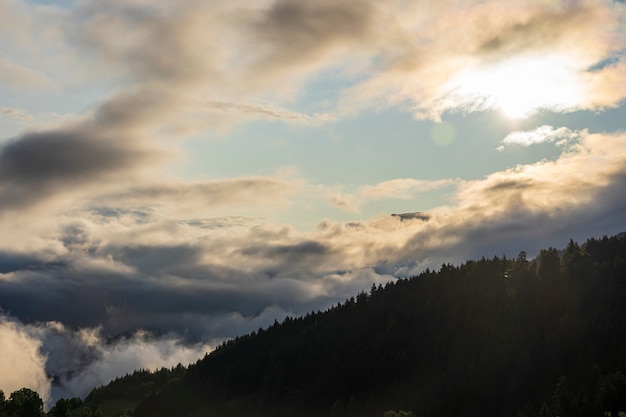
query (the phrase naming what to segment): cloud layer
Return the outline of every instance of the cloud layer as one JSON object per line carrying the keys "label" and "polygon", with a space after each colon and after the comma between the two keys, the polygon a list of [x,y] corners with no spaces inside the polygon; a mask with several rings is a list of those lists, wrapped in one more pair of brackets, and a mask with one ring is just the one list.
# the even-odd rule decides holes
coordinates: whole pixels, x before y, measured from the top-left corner
{"label": "cloud layer", "polygon": [[[226,199],[209,184],[193,192],[183,187],[128,192],[137,199],[121,196],[107,197],[107,201],[126,203],[125,209],[83,207],[55,226],[38,250],[32,243],[24,247],[6,245],[0,257],[0,304],[10,314],[36,321],[56,321],[79,327],[102,326],[106,334],[123,334],[141,328],[163,333],[174,332],[193,338],[231,337],[241,329],[221,327],[215,334],[216,322],[235,312],[250,321],[268,308],[277,307],[286,314],[301,314],[344,298],[370,283],[355,278],[364,276],[379,283],[428,267],[436,267],[443,259],[456,262],[472,256],[524,250],[531,251],[547,244],[563,244],[570,237],[578,238],[621,228],[620,215],[623,204],[617,191],[623,186],[626,161],[626,139],[622,134],[604,135],[581,132],[579,141],[565,149],[559,159],[518,166],[474,181],[460,180],[431,183],[405,179],[390,181],[364,188],[361,194],[375,199],[392,193],[393,197],[408,198],[401,193],[457,184],[451,205],[429,211],[429,219],[402,219],[386,215],[359,222],[322,221],[316,231],[303,232],[261,220],[226,222],[216,219],[213,227],[210,219],[175,221],[175,200],[181,201],[181,211],[194,204],[211,204],[204,194],[227,206],[240,203],[250,204],[246,193],[239,197],[236,187],[253,187],[260,195],[269,192],[255,181],[218,183],[219,189],[232,190]],[[140,204],[154,205],[161,197],[169,201],[169,211],[142,211]]]}
{"label": "cloud layer", "polygon": [[138,369],[147,369],[154,370],[194,362],[213,349],[213,345],[205,344],[185,345],[175,336],[165,336],[157,339],[145,332],[137,332],[131,335],[109,340],[104,339],[99,328],[85,328],[73,330],[58,322],[48,322],[27,325],[15,320],[2,316],[0,320],[0,334],[2,342],[0,346],[1,361],[0,387],[7,395],[23,387],[27,387],[38,391],[49,409],[58,398],[85,397],[93,387],[101,386],[118,377]]}
{"label": "cloud layer", "polygon": [[[3,5],[8,24],[5,30],[22,49],[7,46],[7,57],[0,61],[0,74],[11,85],[36,85],[35,78],[49,79],[59,74],[36,75],[29,59],[46,50],[62,50],[64,60],[54,59],[54,65],[69,65],[81,59],[79,82],[97,82],[102,75],[141,89],[141,94],[152,98],[147,109],[161,113],[159,124],[175,123],[180,128],[208,127],[197,114],[203,101],[249,118],[251,112],[266,117],[280,116],[274,111],[259,111],[258,98],[290,99],[321,70],[332,71],[350,87],[340,91],[333,113],[340,115],[364,107],[397,105],[411,108],[418,117],[439,118],[444,111],[471,111],[502,107],[502,94],[479,82],[483,78],[509,93],[522,85],[527,107],[566,111],[617,106],[626,95],[626,89],[621,81],[626,65],[620,57],[626,45],[622,25],[626,11],[623,3],[599,0],[573,2],[533,1],[505,7],[495,2],[448,1],[437,3],[392,1],[384,3],[362,0],[308,4],[289,0],[252,2],[246,1],[205,3],[189,0],[173,4],[168,2],[120,1],[101,3],[77,3],[72,10],[58,10],[12,1]],[[501,73],[515,62],[527,65],[525,71]],[[288,110],[279,113],[291,120],[299,113]],[[524,73],[534,78],[528,85]],[[23,30],[38,24],[39,30]]]}
{"label": "cloud layer", "polygon": [[550,142],[556,142],[556,145],[563,145],[576,139],[579,137],[579,133],[571,131],[569,128],[563,127],[556,129],[551,126],[544,125],[531,131],[515,131],[508,134],[502,141],[502,145],[496,149],[502,150],[509,145],[518,145],[526,147],[536,144]]}
{"label": "cloud layer", "polygon": [[50,393],[50,382],[44,370],[46,359],[40,350],[41,342],[30,335],[17,323],[8,321],[3,316],[0,320],[0,387],[7,397],[12,392],[24,387],[32,389],[40,393],[47,400]]}

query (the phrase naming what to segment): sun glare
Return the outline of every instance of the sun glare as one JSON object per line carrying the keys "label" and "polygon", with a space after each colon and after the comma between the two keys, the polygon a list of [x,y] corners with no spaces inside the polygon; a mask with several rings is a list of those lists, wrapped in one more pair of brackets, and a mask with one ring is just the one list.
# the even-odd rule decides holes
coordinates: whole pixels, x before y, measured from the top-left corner
{"label": "sun glare", "polygon": [[573,107],[580,99],[580,89],[575,70],[567,58],[561,57],[528,57],[503,61],[493,65],[481,65],[464,72],[452,82],[451,87],[454,95],[466,105],[475,108],[495,108],[508,118],[526,118],[541,109],[560,110]]}

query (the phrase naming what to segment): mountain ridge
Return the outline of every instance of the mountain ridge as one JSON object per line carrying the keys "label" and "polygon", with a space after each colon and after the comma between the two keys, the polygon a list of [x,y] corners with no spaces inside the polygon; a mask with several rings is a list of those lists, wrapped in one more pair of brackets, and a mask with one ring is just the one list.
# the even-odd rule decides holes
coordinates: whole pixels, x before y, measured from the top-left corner
{"label": "mountain ridge", "polygon": [[536,416],[565,415],[594,417],[626,410],[626,302],[626,236],[587,240],[582,246],[572,241],[562,252],[554,248],[543,249],[535,259],[529,261],[523,251],[515,259],[499,258],[471,260],[457,266],[444,263],[438,271],[427,270],[419,275],[376,286],[328,309],[293,318],[228,341],[187,369],[164,370],[139,377],[122,378],[93,391],[84,402],[94,408],[129,392],[136,392],[134,416],[292,416],[381,416],[386,410],[410,410],[421,416]]}

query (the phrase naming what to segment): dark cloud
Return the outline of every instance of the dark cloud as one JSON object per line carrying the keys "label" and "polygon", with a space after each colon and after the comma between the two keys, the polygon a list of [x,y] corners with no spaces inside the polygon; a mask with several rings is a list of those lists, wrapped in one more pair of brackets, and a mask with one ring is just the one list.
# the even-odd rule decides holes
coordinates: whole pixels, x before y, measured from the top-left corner
{"label": "dark cloud", "polygon": [[67,268],[47,268],[45,272],[22,271],[13,275],[14,279],[0,281],[0,304],[5,312],[28,322],[47,321],[58,321],[69,325],[83,327],[91,327],[99,325],[100,321],[106,318],[106,311],[107,301],[111,295],[115,296],[115,290],[106,288],[101,281],[114,282],[110,275],[105,277],[94,275],[79,280],[77,276],[73,276]]}
{"label": "dark cloud", "polygon": [[98,176],[105,172],[129,165],[137,156],[129,152],[118,143],[107,142],[106,138],[90,139],[77,132],[67,131],[54,131],[48,132],[27,134],[4,146],[0,155],[0,176],[4,181],[9,180],[28,187],[39,183],[81,181],[86,177]]}
{"label": "dark cloud", "polygon": [[262,36],[276,44],[282,46],[281,50],[288,50],[292,52],[299,50],[309,53],[325,46],[337,39],[360,39],[369,33],[374,15],[374,7],[367,1],[348,1],[340,3],[329,1],[322,1],[315,3],[306,3],[290,0],[279,0],[265,13],[264,18],[259,24],[258,29]]}
{"label": "dark cloud", "polygon": [[281,245],[277,246],[265,245],[251,247],[247,247],[241,252],[247,256],[260,256],[273,258],[274,257],[300,257],[307,256],[324,255],[328,254],[330,250],[327,246],[315,241],[307,241],[291,245]]}
{"label": "dark cloud", "polygon": [[422,212],[411,212],[409,213],[408,213],[391,214],[391,216],[399,218],[402,221],[419,220],[423,221],[427,221],[430,219],[430,215],[428,213]]}
{"label": "dark cloud", "polygon": [[[162,334],[172,332],[197,340],[216,337],[232,337],[241,330],[230,328],[226,334],[213,335],[199,317],[208,318],[233,313],[249,318],[257,316],[268,307],[277,304],[288,310],[306,311],[307,307],[298,304],[308,296],[306,288],[287,282],[271,284],[263,272],[246,275],[235,266],[202,265],[198,259],[199,248],[185,246],[135,247],[107,251],[107,257],[113,257],[116,262],[131,265],[135,273],[128,269],[117,271],[81,271],[79,263],[58,263],[53,267],[49,264],[31,261],[24,265],[14,261],[12,278],[0,280],[0,306],[7,312],[28,322],[57,321],[75,327],[102,327],[105,333],[113,336],[147,328]],[[21,265],[25,268],[16,271]]]}
{"label": "dark cloud", "polygon": [[294,243],[274,245],[257,242],[244,246],[240,252],[244,257],[250,257],[254,259],[261,259],[270,260],[268,266],[260,267],[257,272],[271,279],[294,277],[299,280],[308,280],[316,276],[320,277],[320,272],[327,268],[330,263],[333,263],[335,257],[340,257],[342,251],[338,248],[334,248],[324,243],[317,241],[306,240]]}
{"label": "dark cloud", "polygon": [[274,77],[295,66],[314,67],[320,64],[320,60],[339,50],[343,50],[357,44],[364,45],[367,40],[374,40],[376,15],[376,10],[371,2],[358,0],[338,2],[324,0],[312,3],[289,0],[279,0],[256,19],[252,26],[251,33],[255,43],[258,43],[259,57],[252,67],[253,72],[264,71],[263,75]]}
{"label": "dark cloud", "polygon": [[0,208],[18,208],[30,205],[57,193],[72,191],[76,187],[98,181],[123,177],[154,155],[149,150],[143,149],[130,138],[121,133],[117,134],[104,134],[97,129],[89,130],[87,125],[77,128],[27,133],[6,143],[0,150]]}
{"label": "dark cloud", "polygon": [[262,218],[251,218],[243,216],[226,216],[224,217],[204,218],[183,220],[179,223],[203,229],[217,229],[237,227],[249,227],[255,225],[264,219]]}
{"label": "dark cloud", "polygon": [[131,265],[139,271],[148,275],[159,273],[165,274],[184,270],[186,266],[195,267],[199,262],[202,252],[200,247],[195,246],[189,245],[150,245],[115,247],[107,247],[100,250],[115,259],[122,262],[127,265]]}
{"label": "dark cloud", "polygon": [[27,270],[33,268],[37,265],[41,265],[41,260],[36,257],[28,255],[16,253],[6,252],[0,252],[0,273],[7,273],[22,270]]}
{"label": "dark cloud", "polygon": [[[514,192],[519,191],[531,189],[533,185],[533,179],[528,179],[521,178],[519,179],[511,180],[507,180],[494,184],[489,187],[488,192],[493,193],[499,192],[504,193],[508,191]],[[502,198],[505,196],[501,193],[500,198]]]}
{"label": "dark cloud", "polygon": [[151,220],[153,216],[152,210],[148,209],[127,209],[116,207],[105,206],[101,207],[94,207],[89,211],[96,216],[101,218],[105,221],[112,219],[118,219],[122,217],[129,216],[138,224],[144,224]]}
{"label": "dark cloud", "polygon": [[149,86],[133,87],[117,94],[100,104],[95,111],[93,118],[93,127],[96,133],[102,129],[109,131],[114,129],[118,136],[123,129],[131,132],[135,129],[141,129],[157,125],[160,119],[164,119],[171,110],[178,102],[176,94],[170,90],[148,85]]}
{"label": "dark cloud", "polygon": [[[0,258],[6,274],[0,281],[0,305],[4,310],[26,322],[56,321],[74,327],[102,327],[104,334],[113,336],[146,329],[162,334],[174,333],[188,340],[202,340],[235,336],[254,323],[255,326],[271,324],[273,317],[264,313],[275,307],[280,315],[305,313],[343,299],[362,287],[369,287],[376,275],[366,276],[365,282],[354,283],[350,280],[328,281],[326,276],[337,270],[343,250],[321,240],[294,236],[287,228],[272,229],[259,226],[233,233],[226,229],[208,229],[212,233],[199,239],[188,237],[176,244],[177,230],[169,230],[171,243],[150,243],[152,230],[159,230],[159,223],[138,224],[130,229],[139,243],[134,244],[125,240],[110,242],[105,231],[118,228],[116,221],[126,221],[127,217],[116,218],[117,210],[106,224],[75,220],[62,227],[58,238],[67,252],[55,255],[26,257],[22,255],[6,253]],[[234,314],[239,320],[220,323]],[[140,231],[144,227],[149,233],[142,238]]]}

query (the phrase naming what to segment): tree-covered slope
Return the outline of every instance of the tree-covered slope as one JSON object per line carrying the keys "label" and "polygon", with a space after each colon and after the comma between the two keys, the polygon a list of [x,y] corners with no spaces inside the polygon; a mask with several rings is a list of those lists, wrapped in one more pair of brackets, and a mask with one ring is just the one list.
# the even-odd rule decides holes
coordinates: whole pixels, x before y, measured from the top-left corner
{"label": "tree-covered slope", "polygon": [[439,271],[426,271],[418,276],[375,287],[327,311],[294,318],[228,342],[175,378],[164,378],[142,393],[143,398],[135,410],[136,417],[159,416],[381,416],[385,410],[410,410],[419,416],[600,416],[626,408],[626,237],[591,239],[581,246],[571,241],[566,250],[546,249],[531,263],[522,252],[517,259],[494,258],[467,262],[461,266],[443,265]]}

